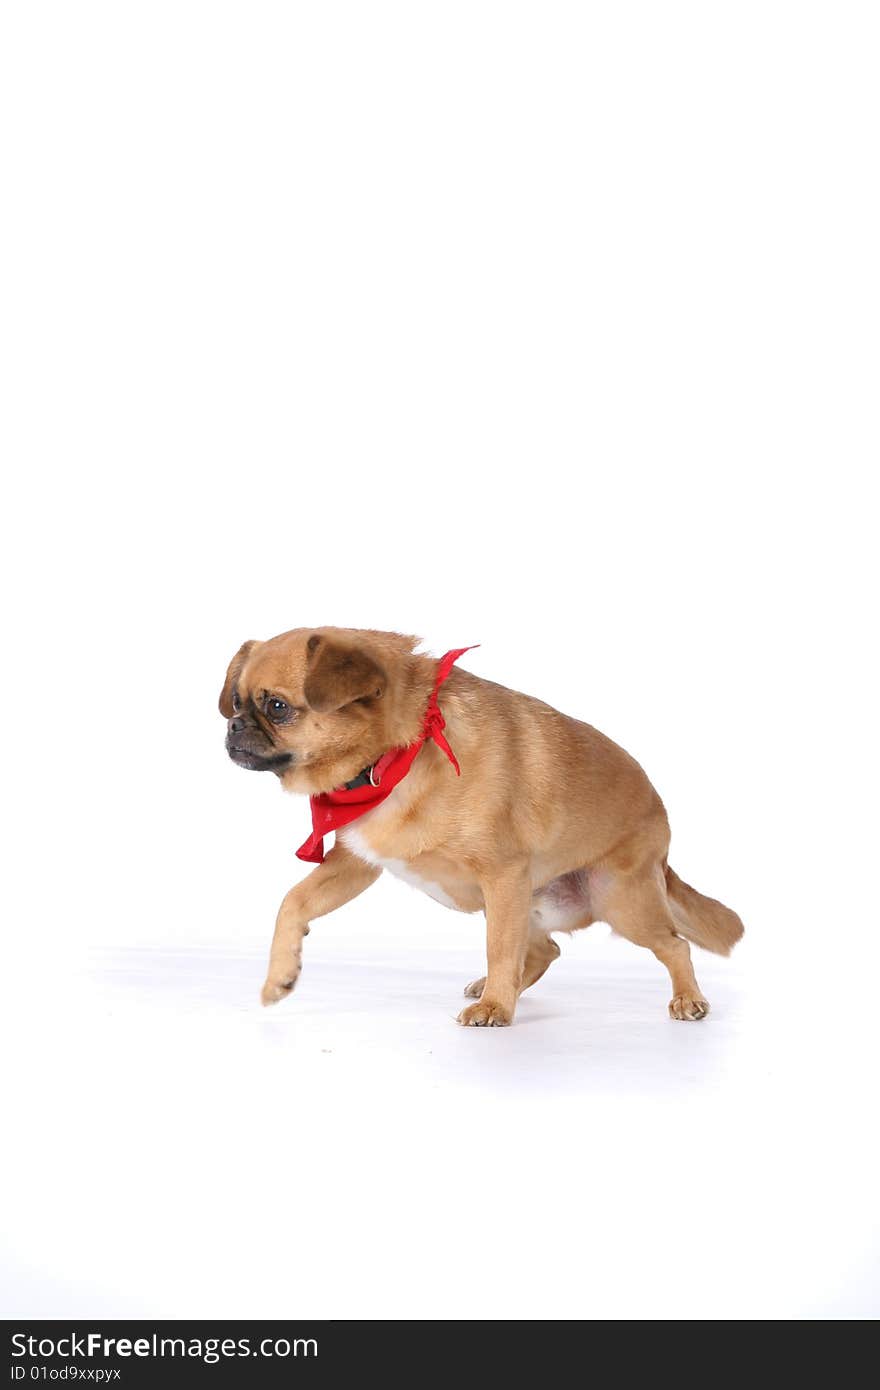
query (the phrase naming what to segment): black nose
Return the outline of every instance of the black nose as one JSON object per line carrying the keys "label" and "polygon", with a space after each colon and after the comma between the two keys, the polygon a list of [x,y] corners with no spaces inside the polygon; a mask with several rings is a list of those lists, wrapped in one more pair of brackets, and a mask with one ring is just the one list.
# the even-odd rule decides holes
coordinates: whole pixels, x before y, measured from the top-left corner
{"label": "black nose", "polygon": [[241,717],[235,717],[229,721],[228,730],[230,734],[235,734],[241,731],[245,726],[245,720]]}

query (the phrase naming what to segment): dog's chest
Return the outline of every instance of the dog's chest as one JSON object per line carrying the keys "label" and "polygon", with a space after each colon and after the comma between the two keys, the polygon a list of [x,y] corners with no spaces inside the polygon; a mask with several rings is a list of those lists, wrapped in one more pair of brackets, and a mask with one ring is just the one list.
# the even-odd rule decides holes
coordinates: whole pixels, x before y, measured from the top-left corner
{"label": "dog's chest", "polygon": [[372,865],[380,867],[449,908],[460,909],[460,905],[443,886],[420,872],[410,863],[401,859],[388,858],[380,855],[370,846],[362,830],[356,826],[350,825],[338,830],[338,835],[348,850]]}

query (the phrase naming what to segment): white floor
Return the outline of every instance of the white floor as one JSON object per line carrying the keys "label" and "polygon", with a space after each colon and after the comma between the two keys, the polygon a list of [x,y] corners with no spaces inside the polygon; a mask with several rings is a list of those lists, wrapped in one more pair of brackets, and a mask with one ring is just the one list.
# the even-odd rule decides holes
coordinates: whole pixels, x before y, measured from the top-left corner
{"label": "white floor", "polygon": [[301,984],[293,998],[269,1012],[256,1006],[265,953],[256,946],[102,946],[71,968],[70,978],[40,982],[40,1004],[17,992],[6,1011],[14,1052],[11,1121],[4,1159],[8,1186],[6,1316],[654,1317],[860,1317],[877,1313],[873,1096],[839,1068],[847,1021],[814,1018],[811,991],[792,986],[793,1005],[766,988],[767,968],[745,945],[729,963],[697,953],[697,974],[714,1008],[705,1024],[676,1024],[666,1018],[667,982],[655,960],[598,927],[563,942],[563,957],[523,1000],[513,1029],[467,1030],[454,1025],[463,985],[480,970],[482,919],[461,919],[383,880],[377,904],[397,904],[398,920],[381,929],[367,898],[312,930]]}

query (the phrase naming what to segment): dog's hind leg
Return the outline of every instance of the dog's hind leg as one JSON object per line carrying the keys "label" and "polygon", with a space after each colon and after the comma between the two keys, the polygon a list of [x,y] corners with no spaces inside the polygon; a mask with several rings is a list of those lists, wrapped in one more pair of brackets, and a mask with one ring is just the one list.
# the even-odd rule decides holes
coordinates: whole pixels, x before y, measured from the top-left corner
{"label": "dog's hind leg", "polygon": [[695,977],[688,944],[678,933],[677,923],[670,910],[662,866],[632,871],[609,871],[596,898],[596,915],[608,922],[615,931],[634,943],[649,948],[667,969],[671,977],[673,997],[669,1005],[669,1014],[676,1020],[696,1021],[705,1017],[710,1006],[703,996]]}

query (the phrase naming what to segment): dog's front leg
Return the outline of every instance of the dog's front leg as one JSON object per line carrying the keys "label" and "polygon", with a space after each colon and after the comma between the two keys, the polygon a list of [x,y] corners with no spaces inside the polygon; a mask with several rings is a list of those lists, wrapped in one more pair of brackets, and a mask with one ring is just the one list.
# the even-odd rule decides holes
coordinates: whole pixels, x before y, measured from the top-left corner
{"label": "dog's front leg", "polygon": [[381,869],[366,863],[337,843],[324,860],[308,877],[288,892],[279,909],[271,948],[268,972],[261,996],[263,1005],[276,1003],[292,991],[300,974],[302,961],[302,942],[311,921],[336,909],[357,896],[379,877]]}
{"label": "dog's front leg", "polygon": [[528,864],[519,862],[481,880],[487,923],[487,976],[481,997],[478,1002],[465,1008],[458,1016],[458,1023],[471,1026],[506,1026],[512,1022],[522,977],[528,939],[530,906],[532,890]]}

